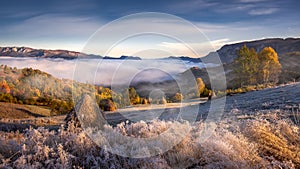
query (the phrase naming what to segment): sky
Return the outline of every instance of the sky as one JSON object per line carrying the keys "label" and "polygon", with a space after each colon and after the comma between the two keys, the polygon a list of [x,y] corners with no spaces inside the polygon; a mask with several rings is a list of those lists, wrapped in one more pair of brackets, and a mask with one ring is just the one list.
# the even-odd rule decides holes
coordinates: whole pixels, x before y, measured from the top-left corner
{"label": "sky", "polygon": [[[296,0],[234,0],[230,1],[212,0],[167,0],[163,1],[159,0],[130,0],[111,1],[93,0],[52,0],[46,1],[34,0],[18,1],[20,0],[1,1],[0,12],[0,46],[26,46],[34,48],[51,49],[62,49],[78,51],[82,51],[95,54],[115,56],[128,55],[139,55],[146,58],[161,57],[168,55],[173,55],[177,56],[186,55],[193,57],[200,57],[206,55],[210,51],[218,49],[223,45],[241,41],[277,37],[281,38],[294,37],[300,37],[300,24],[299,20],[300,12],[298,9],[300,5],[300,1]],[[111,50],[107,53],[107,48],[100,50],[103,44],[99,43],[96,50],[85,50],[87,45],[96,37],[101,39],[101,36],[95,36],[103,26],[127,16],[144,12],[158,12],[172,15],[171,18],[165,17],[157,22],[163,23],[165,28],[171,31],[177,30],[181,37],[188,37],[185,43],[192,47],[196,47],[202,46],[202,50],[195,54],[186,48],[180,40],[163,36],[153,35],[130,37],[118,44]],[[143,27],[143,23],[150,23],[159,18],[151,17],[142,18],[138,17],[132,17],[131,27],[120,26],[116,29],[108,27],[102,40],[104,42],[109,38],[121,32],[125,32],[133,27]],[[173,15],[194,25],[200,30],[202,36],[197,41],[197,36],[189,32],[186,24],[172,23]],[[202,45],[203,41],[207,42],[207,45]]]}

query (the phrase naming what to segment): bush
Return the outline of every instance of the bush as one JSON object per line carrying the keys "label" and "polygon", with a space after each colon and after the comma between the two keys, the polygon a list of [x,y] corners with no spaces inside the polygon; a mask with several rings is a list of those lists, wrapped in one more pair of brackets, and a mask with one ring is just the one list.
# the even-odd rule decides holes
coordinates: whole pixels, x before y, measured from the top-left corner
{"label": "bush", "polygon": [[116,109],[116,107],[113,101],[109,99],[104,99],[99,102],[99,107],[104,111],[115,111]]}
{"label": "bush", "polygon": [[212,91],[206,88],[205,87],[201,95],[203,97],[208,97],[210,94],[211,92]]}
{"label": "bush", "polygon": [[181,93],[177,93],[173,96],[172,101],[175,102],[181,102],[184,98],[184,97]]}
{"label": "bush", "polygon": [[8,93],[4,94],[0,94],[0,102],[4,102],[17,103],[17,99],[15,98],[10,94],[6,94]]}

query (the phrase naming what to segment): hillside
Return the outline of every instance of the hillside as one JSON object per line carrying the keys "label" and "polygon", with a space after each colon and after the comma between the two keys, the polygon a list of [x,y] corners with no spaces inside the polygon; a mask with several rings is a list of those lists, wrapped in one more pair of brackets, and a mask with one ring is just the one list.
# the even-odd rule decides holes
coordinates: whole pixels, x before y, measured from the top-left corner
{"label": "hillside", "polygon": [[40,106],[26,105],[16,104],[10,103],[6,103],[0,102],[0,120],[3,119],[21,119],[26,118],[43,117],[50,116],[50,109],[45,108]]}
{"label": "hillside", "polygon": [[[298,81],[300,80],[300,39],[289,39],[268,39],[256,41],[238,43],[236,44],[226,45],[217,51],[221,60],[223,63],[222,67],[223,67],[226,77],[227,88],[236,88],[238,85],[236,79],[239,75],[234,71],[237,67],[237,64],[232,61],[237,57],[237,52],[245,43],[248,48],[253,48],[257,51],[261,51],[264,47],[268,47],[270,46],[275,49],[276,53],[278,54],[278,58],[280,63],[282,67],[282,71],[279,76],[279,84]],[[207,71],[214,72],[215,68],[210,67],[201,69],[194,67],[180,74],[180,76],[183,76],[190,71],[197,77],[201,77],[207,86],[210,86],[210,79],[208,75]],[[211,59],[217,57],[216,53],[212,53],[202,59],[207,63]],[[217,76],[223,72],[216,72],[211,74]]]}
{"label": "hillside", "polygon": [[76,87],[76,91],[80,93],[83,91],[90,91],[91,86],[84,84],[78,83],[71,80],[64,79],[60,79],[56,78],[49,74],[36,69],[29,68],[19,69],[10,67],[5,65],[0,65],[0,102],[8,102],[12,103],[32,105],[45,106],[51,109],[52,116],[58,113],[67,113],[73,106],[72,94],[75,94],[72,91],[72,87]]}
{"label": "hillside", "polygon": [[206,56],[198,58],[193,58],[186,56],[171,56],[163,59],[179,59],[183,61],[185,61],[197,63],[202,62],[204,59],[205,63],[209,62],[210,58],[215,57],[216,54],[218,54],[222,63],[228,64],[232,63],[235,58],[237,57],[236,53],[238,49],[245,44],[250,48],[254,48],[256,51],[260,51],[265,47],[272,47],[278,54],[280,59],[284,59],[284,57],[293,55],[294,54],[298,52],[300,52],[300,38],[285,38],[287,39],[279,38],[268,38],[266,39],[249,41],[245,41],[237,43],[231,44],[226,44],[216,51],[210,53]]}
{"label": "hillside", "polygon": [[[216,51],[219,55],[222,62],[228,64],[232,62],[237,57],[236,52],[239,48],[245,44],[248,48],[253,48],[257,51],[261,51],[264,47],[272,47],[278,54],[280,59],[285,56],[290,54],[291,53],[300,51],[300,38],[289,38],[285,39],[279,38],[274,38],[272,39],[266,39],[250,41],[240,42],[241,43],[229,44],[225,45],[218,50]],[[211,55],[215,55],[212,53],[205,57],[210,57]],[[208,59],[204,57],[203,59]]]}

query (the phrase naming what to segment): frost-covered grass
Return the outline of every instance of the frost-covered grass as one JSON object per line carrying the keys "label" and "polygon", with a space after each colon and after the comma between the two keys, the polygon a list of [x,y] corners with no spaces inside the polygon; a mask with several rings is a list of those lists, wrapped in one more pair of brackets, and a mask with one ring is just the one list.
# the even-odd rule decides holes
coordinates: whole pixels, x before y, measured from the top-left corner
{"label": "frost-covered grass", "polygon": [[[268,112],[270,113],[259,114],[255,117],[247,118],[227,118],[217,123],[217,127],[213,132],[209,139],[200,143],[198,137],[205,126],[203,122],[198,122],[190,126],[190,131],[182,141],[171,149],[156,156],[145,158],[131,158],[119,156],[111,153],[99,147],[79,128],[75,127],[71,121],[67,128],[62,127],[57,131],[50,131],[44,128],[32,129],[28,129],[24,134],[16,132],[12,133],[0,132],[0,168],[39,168],[43,167],[48,168],[188,168],[292,168],[300,168],[300,135],[299,124],[295,124],[292,120],[276,115],[278,112]],[[127,136],[139,138],[155,137],[167,130],[169,126],[175,124],[182,125],[187,123],[181,122],[168,122],[155,120],[149,123],[140,122],[131,124],[122,123],[113,128],[108,125],[108,128]]]}

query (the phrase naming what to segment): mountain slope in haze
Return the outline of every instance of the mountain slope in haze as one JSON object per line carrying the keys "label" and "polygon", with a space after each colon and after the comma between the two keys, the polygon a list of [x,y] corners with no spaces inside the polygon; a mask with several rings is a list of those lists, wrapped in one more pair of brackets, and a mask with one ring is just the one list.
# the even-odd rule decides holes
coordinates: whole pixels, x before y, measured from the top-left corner
{"label": "mountain slope in haze", "polygon": [[[224,69],[224,71],[226,78],[226,84],[228,89],[236,88],[238,85],[236,79],[237,75],[234,70],[236,68],[236,64],[232,62],[230,63],[221,65],[218,67],[210,67],[199,69],[201,68],[193,67],[191,68],[182,73],[178,75],[184,77],[191,72],[192,72],[195,77],[196,78],[201,77],[204,82],[209,89],[211,87],[210,83],[210,78],[208,74],[209,71],[214,78],[215,79],[222,79],[222,72],[216,71]],[[300,81],[300,52],[288,52],[280,57],[279,56],[279,61],[282,66],[282,71],[279,76],[279,83],[286,83],[291,82]]]}
{"label": "mountain slope in haze", "polygon": [[[251,41],[247,41],[234,44],[231,44],[225,45],[218,50],[216,51],[219,55],[220,59],[222,62],[227,64],[233,62],[233,60],[237,57],[236,52],[244,45],[245,45],[249,48],[253,48],[257,51],[261,51],[264,47],[271,47],[278,53],[279,59],[294,52],[300,52],[300,38],[288,38],[284,39],[280,38],[273,38],[271,39],[267,39]],[[208,58],[212,55],[216,54],[213,52],[211,53],[202,59]]]}
{"label": "mountain slope in haze", "polygon": [[111,59],[130,60],[141,60],[141,58],[132,56],[122,56],[118,58],[112,57],[103,57],[99,55],[87,54],[79,52],[64,50],[51,50],[39,49],[35,49],[27,47],[0,47],[0,56],[19,57],[26,57],[45,58],[53,58],[72,59],[80,58],[85,59]]}
{"label": "mountain slope in haze", "polygon": [[124,56],[120,56],[119,58],[107,56],[103,57],[103,59],[107,59],[120,60],[143,60],[139,57],[133,56],[128,56],[122,55]]}
{"label": "mountain slope in haze", "polygon": [[100,58],[102,57],[98,55],[86,54],[78,52],[63,50],[51,50],[39,49],[35,49],[27,47],[0,47],[0,56],[20,57],[28,57],[47,58],[61,58],[66,59],[85,58]]}
{"label": "mountain slope in haze", "polygon": [[284,57],[293,55],[298,52],[300,53],[300,38],[288,38],[284,39],[280,38],[270,38],[266,39],[249,41],[245,41],[233,44],[227,44],[223,46],[218,50],[214,52],[210,52],[207,56],[198,58],[193,58],[186,56],[171,56],[163,59],[178,59],[183,61],[187,61],[196,63],[203,62],[207,63],[214,62],[216,61],[216,57],[220,58],[221,62],[227,64],[232,63],[237,56],[237,50],[238,50],[244,45],[245,45],[249,48],[253,48],[257,51],[261,51],[264,47],[272,47],[278,54],[280,60]]}
{"label": "mountain slope in haze", "polygon": [[175,56],[171,56],[163,59],[174,59],[172,60],[176,59],[184,61],[192,62],[197,63],[202,62],[201,59],[202,58],[193,58],[186,56],[177,56],[179,57]]}

